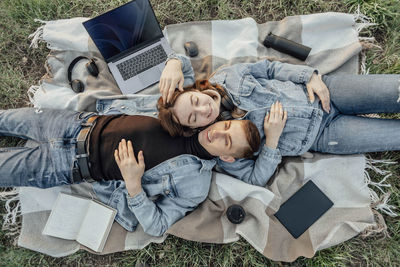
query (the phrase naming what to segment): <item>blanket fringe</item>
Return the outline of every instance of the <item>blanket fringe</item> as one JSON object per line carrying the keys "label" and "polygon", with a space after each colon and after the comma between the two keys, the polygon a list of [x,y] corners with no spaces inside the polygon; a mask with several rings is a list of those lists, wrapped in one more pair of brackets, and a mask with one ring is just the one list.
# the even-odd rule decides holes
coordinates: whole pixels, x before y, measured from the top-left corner
{"label": "blanket fringe", "polygon": [[399,97],[397,101],[399,104],[400,100],[400,78],[399,80],[399,85],[398,89]]}
{"label": "blanket fringe", "polygon": [[3,189],[3,191],[0,191],[0,201],[5,202],[4,207],[5,205],[6,212],[3,216],[4,221],[1,229],[6,231],[5,236],[18,236],[20,232],[21,228],[21,217],[22,219],[21,210],[21,206],[18,193],[19,192],[18,188],[14,188],[11,190],[7,189]]}
{"label": "blanket fringe", "polygon": [[353,15],[354,20],[355,24],[356,22],[355,27],[359,34],[364,28],[366,28],[375,25],[377,25],[377,23],[373,23],[371,22],[371,18],[361,13],[360,9],[360,5],[358,5],[357,9]]}
{"label": "blanket fringe", "polygon": [[377,224],[369,226],[363,230],[360,234],[360,235],[362,238],[366,238],[372,235],[381,234],[379,233],[383,234],[383,238],[388,237],[390,238],[389,232],[388,232],[386,223],[383,217],[378,211],[374,210],[373,211],[374,216],[376,223]]}
{"label": "blanket fringe", "polygon": [[29,102],[35,107],[40,109],[40,106],[36,103],[35,99],[35,95],[39,90],[43,90],[41,86],[42,85],[33,85],[35,86],[31,86],[27,91],[27,93],[29,100]]}
{"label": "blanket fringe", "polygon": [[[366,65],[366,58],[365,51],[366,49],[377,48],[381,50],[383,49],[379,46],[375,44],[375,38],[373,37],[365,37],[359,36],[358,39],[362,46],[360,68],[360,73],[363,75],[369,74],[369,67],[367,70]],[[353,15],[354,23],[355,21],[355,29],[359,35],[361,31],[366,28],[377,24],[371,22],[371,18],[361,13],[360,9],[360,5],[358,5],[356,10]]]}
{"label": "blanket fringe", "polygon": [[361,75],[365,75],[369,74],[369,67],[367,70],[366,63],[366,55],[364,50],[362,50],[360,54],[360,73]]}
{"label": "blanket fringe", "polygon": [[[371,206],[372,208],[389,216],[395,217],[399,215],[394,211],[396,208],[395,206],[388,204],[390,195],[390,192],[385,192],[384,188],[388,189],[392,186],[385,181],[393,174],[387,170],[383,170],[382,167],[388,165],[397,164],[397,162],[386,160],[375,160],[367,157],[366,163],[366,167],[364,173],[365,182],[367,186],[372,186],[378,189],[382,194],[380,197],[371,187],[369,187],[369,191],[371,200]],[[370,176],[367,170],[371,170],[380,175],[384,175],[381,181],[377,182],[372,181]],[[379,167],[376,165],[380,165]]]}
{"label": "blanket fringe", "polygon": [[[39,42],[43,42],[43,34],[45,25],[40,25],[42,26],[38,27],[36,31],[28,36],[28,38],[32,38],[31,45],[30,43],[30,48],[38,48],[38,46]],[[36,22],[41,22],[39,23],[45,24],[48,22],[38,19],[33,20]]]}

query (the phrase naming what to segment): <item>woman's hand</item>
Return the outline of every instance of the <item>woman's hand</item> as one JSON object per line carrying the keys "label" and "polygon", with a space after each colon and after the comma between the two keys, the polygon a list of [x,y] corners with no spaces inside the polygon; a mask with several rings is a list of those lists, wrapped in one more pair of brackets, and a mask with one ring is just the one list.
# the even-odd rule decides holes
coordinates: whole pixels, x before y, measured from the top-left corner
{"label": "woman's hand", "polygon": [[127,142],[123,138],[120,142],[117,150],[115,150],[114,155],[116,162],[119,168],[126,185],[129,195],[132,197],[140,193],[142,189],[141,183],[141,179],[143,175],[145,168],[143,153],[142,151],[139,151],[138,156],[138,161],[136,161],[131,140]]}
{"label": "woman's hand", "polygon": [[266,136],[266,141],[265,145],[270,148],[276,149],[281,135],[285,126],[287,118],[287,111],[283,111],[282,104],[277,100],[271,107],[270,112],[265,116],[264,123],[264,132]]}
{"label": "woman's hand", "polygon": [[315,99],[314,94],[314,93],[320,98],[323,110],[324,109],[328,114],[330,111],[330,96],[328,88],[322,80],[320,75],[313,73],[313,74],[310,80],[306,85],[309,96],[310,101],[313,103]]}
{"label": "woman's hand", "polygon": [[159,86],[161,95],[162,93],[163,102],[164,104],[170,101],[175,90],[177,87],[181,91],[183,91],[184,78],[183,73],[181,68],[181,64],[180,60],[176,59],[170,59],[167,63],[161,75]]}

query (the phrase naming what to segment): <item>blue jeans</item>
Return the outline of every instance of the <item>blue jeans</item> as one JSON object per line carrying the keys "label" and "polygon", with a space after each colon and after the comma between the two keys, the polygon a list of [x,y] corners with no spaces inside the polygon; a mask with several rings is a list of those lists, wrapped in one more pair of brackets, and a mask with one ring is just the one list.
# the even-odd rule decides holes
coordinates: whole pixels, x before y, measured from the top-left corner
{"label": "blue jeans", "polygon": [[53,110],[45,109],[37,111],[31,107],[11,110],[0,110],[0,136],[14,136],[35,141],[37,144],[33,147],[14,147],[0,148],[0,187],[17,186],[31,186],[44,188],[73,183],[72,173],[72,169],[76,161],[76,138],[81,128],[81,124],[95,113],[86,113],[64,110]]}
{"label": "blue jeans", "polygon": [[389,74],[385,75],[330,75],[323,76],[323,80],[329,89],[331,101],[331,109],[329,114],[324,113],[323,120],[317,137],[310,150],[326,153],[339,154],[351,154],[371,152],[400,150],[400,120],[392,119],[384,119],[355,116],[360,114],[377,113],[400,113],[400,103],[396,101],[399,97],[400,75]]}

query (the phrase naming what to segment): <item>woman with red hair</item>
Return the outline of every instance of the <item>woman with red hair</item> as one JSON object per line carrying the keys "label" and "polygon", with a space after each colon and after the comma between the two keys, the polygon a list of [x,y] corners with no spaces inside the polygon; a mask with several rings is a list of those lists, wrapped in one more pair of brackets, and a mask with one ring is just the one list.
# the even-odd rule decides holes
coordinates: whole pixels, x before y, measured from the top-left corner
{"label": "woman with red hair", "polygon": [[[183,56],[167,62],[167,69],[161,78],[160,89],[162,96],[158,103],[159,114],[163,127],[172,135],[188,135],[218,119],[249,119],[257,126],[265,145],[258,152],[266,155],[268,160],[261,163],[269,177],[273,174],[282,157],[301,155],[309,150],[326,153],[339,154],[350,154],[394,150],[400,150],[400,120],[392,119],[381,119],[358,116],[359,114],[378,113],[400,113],[399,92],[400,75],[391,74],[383,75],[319,75],[317,70],[309,66],[288,64],[264,60],[254,63],[246,63],[223,67],[217,70],[209,80],[197,81],[188,87],[175,89],[177,83],[182,83],[181,65],[187,69],[191,62]],[[220,166],[230,174],[239,177],[250,175],[255,164],[245,160],[241,160],[231,164],[220,162]],[[178,73],[174,76],[170,75],[173,70]],[[173,77],[167,80],[163,77]]]}

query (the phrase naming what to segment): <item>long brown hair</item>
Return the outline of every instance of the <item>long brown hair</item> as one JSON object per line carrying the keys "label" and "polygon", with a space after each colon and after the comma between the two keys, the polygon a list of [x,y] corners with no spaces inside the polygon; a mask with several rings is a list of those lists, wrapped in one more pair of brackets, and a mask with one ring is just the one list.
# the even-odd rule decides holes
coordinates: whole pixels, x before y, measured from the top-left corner
{"label": "long brown hair", "polygon": [[[194,129],[190,127],[179,124],[179,123],[173,112],[173,108],[176,101],[179,96],[187,92],[193,91],[202,92],[212,97],[216,97],[208,93],[206,90],[213,90],[217,92],[222,98],[227,94],[222,86],[218,84],[212,84],[207,80],[196,80],[194,84],[190,86],[185,87],[183,91],[175,90],[172,97],[170,102],[164,104],[161,96],[159,99],[157,105],[159,112],[158,116],[161,121],[162,127],[172,136],[188,136],[192,135],[203,128]],[[237,108],[236,107],[232,113],[232,118],[238,118],[244,115],[244,112]],[[221,120],[218,117],[217,120]]]}

